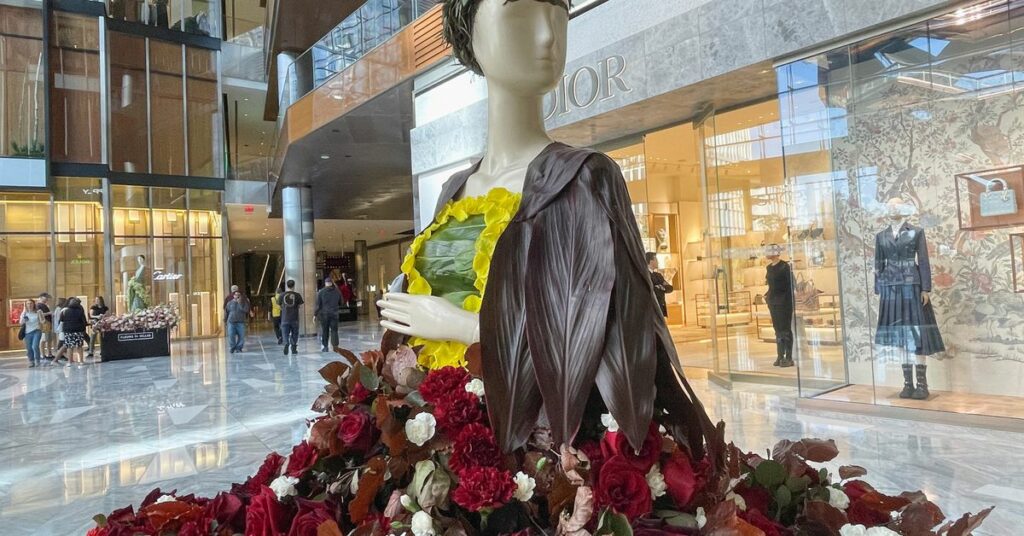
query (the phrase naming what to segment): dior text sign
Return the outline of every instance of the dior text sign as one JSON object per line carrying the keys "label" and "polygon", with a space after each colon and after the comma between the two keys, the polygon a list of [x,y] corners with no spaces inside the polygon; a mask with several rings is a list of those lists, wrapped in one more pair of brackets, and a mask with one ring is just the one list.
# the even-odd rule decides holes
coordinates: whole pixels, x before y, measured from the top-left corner
{"label": "dior text sign", "polygon": [[595,66],[587,65],[581,67],[570,74],[563,75],[558,87],[547,96],[545,108],[545,120],[568,114],[575,110],[587,109],[596,102],[607,100],[619,95],[634,91],[622,77],[628,67],[625,58],[619,55],[614,55],[601,60]]}

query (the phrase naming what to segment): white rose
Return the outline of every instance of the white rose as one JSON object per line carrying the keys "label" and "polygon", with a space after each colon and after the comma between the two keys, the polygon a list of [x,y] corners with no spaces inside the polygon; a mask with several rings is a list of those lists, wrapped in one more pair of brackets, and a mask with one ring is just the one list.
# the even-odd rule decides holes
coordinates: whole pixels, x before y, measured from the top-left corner
{"label": "white rose", "polygon": [[840,532],[840,536],[866,536],[867,530],[864,525],[858,525],[848,524],[841,527]]}
{"label": "white rose", "polygon": [[657,465],[655,463],[646,475],[646,480],[653,498],[664,496],[667,490],[667,485],[665,481],[664,476],[660,471]]}
{"label": "white rose", "polygon": [[158,498],[155,502],[157,504],[168,502],[172,502],[177,500],[174,496],[170,495],[162,495],[162,496]]}
{"label": "white rose", "polygon": [[901,536],[896,532],[891,530],[885,527],[873,527],[866,530],[866,536]]}
{"label": "white rose", "polygon": [[617,432],[619,428],[618,423],[610,413],[606,413],[601,415],[601,423],[606,427],[608,432]]}
{"label": "white rose", "polygon": [[295,485],[299,482],[298,478],[282,475],[271,482],[270,487],[273,492],[277,495],[278,500],[282,500],[284,497],[297,495],[297,491]]}
{"label": "white rose", "polygon": [[522,502],[527,502],[533,497],[536,484],[536,480],[525,473],[521,471],[515,475],[514,480],[517,488],[514,494],[514,498]]}
{"label": "white rose", "polygon": [[695,518],[697,523],[698,529],[702,529],[707,523],[707,519],[705,511],[703,507],[698,507],[695,514]]}
{"label": "white rose", "polygon": [[414,513],[420,510],[419,506],[413,498],[406,494],[402,494],[400,497],[400,502],[405,509],[410,512]]}
{"label": "white rose", "polygon": [[411,530],[415,536],[435,536],[436,534],[431,516],[426,512],[421,510],[413,515],[411,525]]}
{"label": "white rose", "polygon": [[837,509],[845,511],[850,505],[850,499],[843,491],[833,487],[828,488],[829,494],[829,504]]}
{"label": "white rose", "polygon": [[465,391],[473,394],[479,397],[484,397],[484,384],[482,380],[477,378],[473,378],[465,387]]}
{"label": "white rose", "polygon": [[432,414],[424,412],[419,414],[413,419],[408,420],[405,425],[405,431],[408,439],[418,446],[422,446],[434,436],[436,427],[436,420]]}
{"label": "white rose", "polygon": [[747,510],[747,506],[743,497],[734,493],[735,492],[729,492],[724,499],[731,500],[736,503],[736,504],[739,509],[744,511]]}

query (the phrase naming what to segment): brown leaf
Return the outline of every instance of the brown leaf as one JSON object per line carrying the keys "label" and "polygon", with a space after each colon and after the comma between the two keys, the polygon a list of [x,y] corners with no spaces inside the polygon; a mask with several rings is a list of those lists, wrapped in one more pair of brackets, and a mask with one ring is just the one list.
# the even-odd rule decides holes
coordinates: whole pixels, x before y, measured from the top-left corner
{"label": "brown leaf", "polygon": [[922,502],[915,502],[909,505],[902,511],[896,529],[903,536],[932,536],[933,533],[931,529],[943,521],[945,517],[941,511],[935,504],[928,501]]}
{"label": "brown leaf", "polygon": [[551,490],[547,497],[548,507],[552,525],[557,525],[560,519],[561,513],[575,498],[577,486],[573,485],[564,474],[558,473],[555,477]]}
{"label": "brown leaf", "polygon": [[839,450],[834,440],[830,439],[826,440],[805,438],[795,442],[787,440],[783,440],[776,444],[772,452],[772,458],[776,461],[782,462],[788,454],[793,454],[803,459],[811,462],[820,463],[828,462],[838,456]]}
{"label": "brown leaf", "polygon": [[325,392],[319,395],[311,407],[311,410],[322,413],[328,412],[334,405],[337,399],[333,394]]}
{"label": "brown leaf", "polygon": [[140,511],[140,515],[147,518],[157,534],[163,533],[165,530],[170,531],[176,530],[183,523],[189,520],[198,519],[202,514],[204,508],[181,501],[175,500],[151,504]]}
{"label": "brown leaf", "polygon": [[589,460],[585,453],[563,443],[560,448],[560,459],[562,470],[566,477],[573,486],[580,486],[584,484],[584,475],[589,467]]}
{"label": "brown leaf", "polygon": [[[530,451],[524,456],[523,471],[528,475],[535,479],[536,484],[535,493],[538,497],[546,496],[550,491],[553,484],[556,472],[556,466],[557,462],[548,457],[545,453],[536,451]],[[542,468],[538,469],[538,463],[544,460]]]}
{"label": "brown leaf", "polygon": [[313,423],[310,433],[309,444],[318,449],[321,454],[325,453],[332,456],[341,454],[344,450],[340,440],[337,436],[337,427],[339,423],[338,419],[333,417],[320,419]]}
{"label": "brown leaf", "polygon": [[369,513],[373,502],[377,493],[383,485],[387,468],[383,456],[375,456],[368,464],[367,468],[360,478],[356,496],[349,506],[350,522],[359,525]]}
{"label": "brown leaf", "polygon": [[868,472],[866,469],[860,466],[852,465],[844,465],[839,468],[838,472],[840,479],[845,480],[865,476]]}
{"label": "brown leaf", "polygon": [[395,419],[389,403],[383,403],[382,398],[378,398],[376,405],[376,420],[377,426],[381,431],[381,439],[389,449],[391,456],[401,456],[409,445],[409,442],[405,434],[404,425]]}
{"label": "brown leaf", "polygon": [[320,375],[330,384],[338,386],[341,386],[343,383],[342,379],[350,367],[340,362],[335,361],[324,365],[319,371]]}
{"label": "brown leaf", "polygon": [[841,527],[847,524],[848,520],[846,514],[840,510],[823,501],[809,501],[805,504],[803,515],[808,521],[820,523],[828,528],[834,533],[838,533]]}
{"label": "brown leaf", "polygon": [[764,532],[744,521],[737,516],[736,504],[732,501],[724,501],[712,507],[706,514],[707,522],[701,532],[701,536],[765,536]]}
{"label": "brown leaf", "polygon": [[587,486],[577,487],[574,503],[572,515],[561,515],[555,536],[591,536],[586,528],[594,512],[594,498],[593,491]]}
{"label": "brown leaf", "polygon": [[905,507],[911,503],[909,499],[898,497],[889,496],[876,491],[868,491],[856,500],[864,503],[871,508],[877,511],[885,513],[892,513]]}
{"label": "brown leaf", "polygon": [[400,333],[388,330],[384,332],[381,341],[381,351],[386,354],[396,349],[405,342],[406,336]]}
{"label": "brown leaf", "polygon": [[334,351],[338,354],[345,358],[349,366],[354,366],[359,363],[359,360],[353,352],[347,349],[339,348]]}
{"label": "brown leaf", "polygon": [[343,536],[340,528],[334,520],[326,520],[317,527],[317,536]]}
{"label": "brown leaf", "polygon": [[965,514],[960,518],[954,522],[948,522],[937,532],[938,536],[968,536],[977,528],[982,524],[994,508],[994,506],[986,509],[976,514]]}
{"label": "brown leaf", "polygon": [[470,374],[475,377],[479,377],[482,376],[481,347],[480,343],[474,343],[468,347],[465,354],[465,358],[467,362],[467,368]]}

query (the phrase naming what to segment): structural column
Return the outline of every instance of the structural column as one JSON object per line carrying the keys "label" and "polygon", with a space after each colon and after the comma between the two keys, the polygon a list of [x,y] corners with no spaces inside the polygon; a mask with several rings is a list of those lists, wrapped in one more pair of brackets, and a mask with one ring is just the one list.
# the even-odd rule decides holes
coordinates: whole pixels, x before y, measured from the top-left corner
{"label": "structural column", "polygon": [[285,280],[292,279],[296,282],[296,291],[302,295],[306,304],[300,316],[300,333],[304,335],[316,334],[316,327],[311,320],[316,297],[316,262],[314,238],[314,223],[311,190],[309,186],[285,186],[282,191],[282,209],[284,236]]}
{"label": "structural column", "polygon": [[370,295],[369,288],[368,259],[367,242],[364,240],[357,240],[354,242],[355,262],[355,266],[357,275],[356,284],[356,288],[361,304],[358,311],[359,315],[367,315],[369,311],[369,303]]}

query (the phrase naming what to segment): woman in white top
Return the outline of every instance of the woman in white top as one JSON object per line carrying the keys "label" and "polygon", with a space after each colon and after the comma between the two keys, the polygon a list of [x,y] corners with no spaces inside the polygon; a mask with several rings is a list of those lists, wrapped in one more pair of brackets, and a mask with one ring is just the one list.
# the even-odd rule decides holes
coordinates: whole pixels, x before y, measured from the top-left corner
{"label": "woman in white top", "polygon": [[27,352],[27,356],[30,362],[30,369],[41,365],[40,341],[42,333],[41,325],[42,319],[40,314],[36,307],[35,301],[29,300],[24,311],[22,313],[19,323],[25,327],[25,336],[24,340]]}
{"label": "woman in white top", "polygon": [[[58,298],[53,313],[53,334],[56,338],[57,343],[55,356],[60,354],[60,350],[63,348],[65,336],[63,331],[62,320],[62,314],[67,305],[67,298]],[[56,363],[59,359],[52,360]]]}

